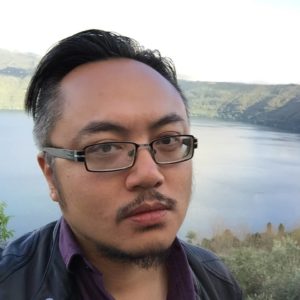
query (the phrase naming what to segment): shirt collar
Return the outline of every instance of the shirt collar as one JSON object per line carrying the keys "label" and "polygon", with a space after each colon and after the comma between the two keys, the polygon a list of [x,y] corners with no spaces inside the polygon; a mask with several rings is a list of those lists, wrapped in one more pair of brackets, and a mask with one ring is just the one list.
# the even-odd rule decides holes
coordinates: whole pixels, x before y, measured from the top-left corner
{"label": "shirt collar", "polygon": [[64,262],[68,270],[70,270],[73,259],[78,256],[83,258],[83,254],[81,249],[76,240],[72,231],[67,223],[63,217],[60,222],[59,243],[59,249],[61,253]]}
{"label": "shirt collar", "polygon": [[180,241],[177,237],[172,246],[171,250],[170,255],[167,262],[169,280],[168,295],[167,299],[196,299],[196,295],[194,281],[189,265],[186,254]]}

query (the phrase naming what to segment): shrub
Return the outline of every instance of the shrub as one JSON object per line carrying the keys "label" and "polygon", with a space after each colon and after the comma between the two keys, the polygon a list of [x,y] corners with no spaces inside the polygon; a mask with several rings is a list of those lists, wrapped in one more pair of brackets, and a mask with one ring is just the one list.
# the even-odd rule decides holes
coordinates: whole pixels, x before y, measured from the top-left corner
{"label": "shrub", "polygon": [[239,282],[243,290],[247,300],[284,300],[282,299],[295,300],[300,299],[300,248],[296,241],[289,237],[286,237],[279,240],[274,239],[272,249],[269,251],[265,249],[258,249],[250,246],[233,249],[229,255],[222,258],[232,271]]}
{"label": "shrub", "polygon": [[4,244],[7,240],[13,236],[13,232],[12,230],[8,230],[7,226],[10,218],[9,216],[5,215],[4,208],[5,210],[6,205],[4,202],[0,202],[0,246]]}

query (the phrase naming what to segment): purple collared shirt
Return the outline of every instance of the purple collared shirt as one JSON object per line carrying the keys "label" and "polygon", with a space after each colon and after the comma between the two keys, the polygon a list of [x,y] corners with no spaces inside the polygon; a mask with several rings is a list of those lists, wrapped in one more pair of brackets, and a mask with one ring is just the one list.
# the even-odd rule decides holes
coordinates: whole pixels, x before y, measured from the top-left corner
{"label": "purple collared shirt", "polygon": [[[67,269],[74,274],[83,300],[99,299],[108,300],[115,300],[104,288],[103,277],[100,271],[95,268],[84,256],[70,228],[64,219],[62,218],[61,222],[59,240],[59,248]],[[188,263],[186,255],[178,239],[176,239],[173,243],[169,257],[167,262],[169,281],[167,300],[187,300],[185,299],[196,300],[196,295],[191,272]]]}

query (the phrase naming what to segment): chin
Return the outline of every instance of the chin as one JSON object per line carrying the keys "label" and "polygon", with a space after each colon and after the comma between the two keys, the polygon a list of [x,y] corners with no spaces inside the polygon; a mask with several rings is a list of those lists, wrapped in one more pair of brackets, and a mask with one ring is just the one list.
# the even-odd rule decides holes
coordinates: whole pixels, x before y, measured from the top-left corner
{"label": "chin", "polygon": [[114,246],[105,245],[101,243],[97,243],[96,247],[99,255],[103,258],[105,258],[112,262],[127,265],[134,265],[144,269],[147,269],[160,266],[165,262],[169,255],[171,243],[150,241],[152,242],[141,245],[141,244],[137,247],[130,247],[130,249],[119,248]]}
{"label": "chin", "polygon": [[[166,226],[162,224],[157,224],[149,226],[138,228],[135,233],[136,233],[135,237],[133,238],[136,242],[138,248],[141,247],[146,249],[147,248],[163,248],[167,249],[170,248],[176,237],[176,231],[172,230],[172,231],[168,230],[167,226]],[[131,241],[128,246],[130,247]]]}

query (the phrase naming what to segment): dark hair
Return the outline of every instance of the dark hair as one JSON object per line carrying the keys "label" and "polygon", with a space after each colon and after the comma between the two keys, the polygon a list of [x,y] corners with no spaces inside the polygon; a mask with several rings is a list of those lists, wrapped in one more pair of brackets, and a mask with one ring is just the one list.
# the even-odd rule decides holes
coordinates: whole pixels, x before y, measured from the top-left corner
{"label": "dark hair", "polygon": [[59,87],[61,80],[71,71],[75,68],[83,64],[96,61],[117,58],[130,58],[141,62],[151,67],[161,74],[165,79],[169,81],[180,94],[187,108],[186,100],[178,85],[175,68],[171,60],[161,56],[160,52],[156,50],[153,51],[142,47],[138,42],[130,38],[106,31],[92,29],[77,33],[58,42],[41,60],[32,78],[27,91],[25,99],[25,110],[32,115],[34,122],[34,137],[39,148],[43,147],[49,144],[49,136],[52,129],[61,115],[62,111],[59,99],[60,98]]}

